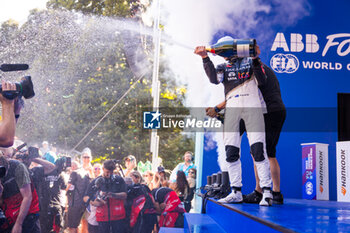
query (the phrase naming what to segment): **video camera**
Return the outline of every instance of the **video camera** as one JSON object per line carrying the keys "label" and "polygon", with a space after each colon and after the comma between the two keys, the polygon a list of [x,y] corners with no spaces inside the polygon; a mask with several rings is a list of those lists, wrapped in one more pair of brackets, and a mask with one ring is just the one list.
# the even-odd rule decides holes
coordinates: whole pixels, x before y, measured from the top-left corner
{"label": "video camera", "polygon": [[122,167],[120,163],[121,163],[121,160],[113,159],[114,165],[115,163],[116,168],[118,168],[119,172],[119,174],[118,175],[124,178],[125,178],[125,175],[123,171]]}
{"label": "video camera", "polygon": [[24,143],[23,144],[19,146],[14,150],[13,155],[16,159],[20,159],[25,160],[32,159],[40,157],[38,148],[30,146],[29,148],[28,146],[28,150],[24,149],[23,148],[28,144]]}
{"label": "video camera", "polygon": [[[2,90],[2,86],[0,83],[0,93],[6,98],[11,100],[19,96],[19,97],[23,96],[26,100],[35,96],[33,84],[31,80],[31,76],[26,76],[22,78],[20,82],[16,82],[15,84],[16,86],[16,90],[12,90],[4,91]],[[4,72],[26,70],[30,67],[26,64],[3,64],[1,65],[0,66],[0,70]]]}
{"label": "video camera", "polygon": [[66,170],[69,167],[71,167],[71,157],[65,156],[64,156],[60,157],[60,158],[56,160],[55,164],[57,168],[57,170],[59,173]]}

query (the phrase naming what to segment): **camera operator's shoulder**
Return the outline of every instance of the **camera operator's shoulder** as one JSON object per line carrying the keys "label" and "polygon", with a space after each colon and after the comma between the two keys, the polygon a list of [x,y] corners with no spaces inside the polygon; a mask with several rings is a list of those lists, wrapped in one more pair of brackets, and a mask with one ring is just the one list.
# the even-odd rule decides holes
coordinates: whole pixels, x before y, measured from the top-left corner
{"label": "camera operator's shoulder", "polygon": [[[31,171],[36,175],[40,176],[44,176],[44,167],[41,166],[37,166],[29,169]],[[57,171],[55,170],[50,173],[47,175],[49,175],[53,174]]]}
{"label": "camera operator's shoulder", "polygon": [[[40,166],[35,167],[29,169],[29,170],[34,181],[36,181],[40,182],[44,180],[45,174],[44,167]],[[46,175],[54,175],[56,171],[54,171],[52,172]]]}
{"label": "camera operator's shoulder", "polygon": [[146,192],[151,193],[151,191],[149,187],[147,185],[143,184],[142,185],[143,188]]}
{"label": "camera operator's shoulder", "polygon": [[118,182],[119,181],[125,182],[124,178],[120,176],[116,175],[115,174],[115,178]]}
{"label": "camera operator's shoulder", "polygon": [[27,174],[28,173],[29,175],[29,171],[28,169],[22,162],[18,162],[18,163],[15,169],[15,174],[18,175],[22,175],[23,173]]}
{"label": "camera operator's shoulder", "polygon": [[113,180],[115,184],[126,184],[124,178],[120,176],[117,175],[113,175]]}

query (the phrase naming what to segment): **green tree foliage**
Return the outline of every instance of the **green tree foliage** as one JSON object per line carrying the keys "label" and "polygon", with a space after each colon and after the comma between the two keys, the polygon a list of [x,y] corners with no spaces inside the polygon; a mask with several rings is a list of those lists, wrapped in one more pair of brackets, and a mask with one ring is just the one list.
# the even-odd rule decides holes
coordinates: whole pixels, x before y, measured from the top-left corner
{"label": "green tree foliage", "polygon": [[139,9],[140,5],[137,0],[50,0],[47,4],[48,8],[59,9],[66,9],[72,11],[72,10],[84,13],[106,16],[132,17],[137,10]]}
{"label": "green tree foliage", "polygon": [[[150,110],[152,105],[151,90],[151,69],[150,56],[146,55],[141,64],[142,69],[147,71],[140,81],[130,68],[130,58],[126,56],[125,50],[131,48],[126,45],[131,43],[130,39],[126,41],[122,34],[115,33],[122,20],[113,18],[84,16],[73,12],[109,16],[132,17],[135,12],[135,2],[114,0],[98,1],[50,0],[47,5],[49,9],[44,11],[32,10],[26,23],[20,27],[14,21],[8,21],[2,24],[0,30],[0,62],[28,63],[31,68],[28,72],[4,74],[6,79],[19,80],[18,76],[30,73],[34,83],[36,95],[33,99],[25,100],[25,106],[18,124],[17,136],[29,143],[39,143],[45,139],[59,147],[68,150],[74,147],[115,104],[128,89],[133,88],[113,111],[108,115],[75,150],[81,151],[85,146],[92,149],[94,158],[112,158],[121,159],[129,154],[135,155],[138,160],[151,160],[149,145],[150,141],[150,130],[143,129],[143,113],[145,109]],[[160,142],[159,153],[166,168],[171,169],[180,161],[184,152],[194,148],[194,143],[191,137],[178,129],[173,131],[165,130],[159,130]],[[177,86],[172,74],[167,71],[166,64],[162,63],[160,73],[160,78],[162,83],[161,90],[160,106],[182,108],[185,94],[185,88]],[[143,41],[152,41],[144,36]]]}

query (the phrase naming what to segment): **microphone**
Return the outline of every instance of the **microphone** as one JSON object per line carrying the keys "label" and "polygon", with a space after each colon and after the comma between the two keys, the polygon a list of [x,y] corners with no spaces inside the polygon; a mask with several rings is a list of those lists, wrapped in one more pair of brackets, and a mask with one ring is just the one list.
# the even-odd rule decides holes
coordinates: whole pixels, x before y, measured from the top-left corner
{"label": "microphone", "polygon": [[27,146],[27,143],[24,143],[22,144],[13,150],[12,157],[19,151],[26,146]]}
{"label": "microphone", "polygon": [[19,151],[26,146],[27,146],[27,143],[24,143],[22,144],[15,149],[15,152],[18,152]]}
{"label": "microphone", "polygon": [[4,64],[0,65],[0,70],[2,70],[4,72],[16,71],[20,71],[29,69],[29,66],[26,64]]}

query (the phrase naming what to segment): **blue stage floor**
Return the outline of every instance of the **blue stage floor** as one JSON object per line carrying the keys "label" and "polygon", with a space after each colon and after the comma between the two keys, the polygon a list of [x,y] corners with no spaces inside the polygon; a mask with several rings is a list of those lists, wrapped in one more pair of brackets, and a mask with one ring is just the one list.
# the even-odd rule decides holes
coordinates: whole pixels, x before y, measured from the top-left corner
{"label": "blue stage floor", "polygon": [[[229,208],[265,225],[267,225],[277,230],[282,231],[286,229],[297,232],[350,232],[350,203],[345,203],[330,201],[300,200],[301,199],[286,199],[284,205],[274,205],[271,207],[261,207],[256,204],[233,204],[225,205]],[[282,227],[279,230],[276,226]]]}

